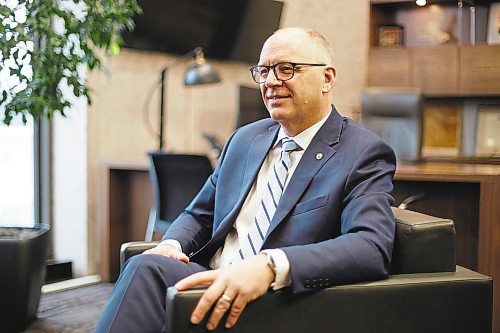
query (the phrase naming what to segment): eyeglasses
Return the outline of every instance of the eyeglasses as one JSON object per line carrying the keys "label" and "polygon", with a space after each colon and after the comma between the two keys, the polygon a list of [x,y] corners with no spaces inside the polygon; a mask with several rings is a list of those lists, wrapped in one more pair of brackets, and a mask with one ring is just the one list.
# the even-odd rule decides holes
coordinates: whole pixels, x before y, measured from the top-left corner
{"label": "eyeglasses", "polygon": [[258,84],[266,82],[269,72],[272,69],[276,78],[281,81],[286,81],[292,79],[294,75],[296,66],[326,66],[326,64],[302,63],[285,62],[281,62],[274,65],[264,66],[266,65],[258,65],[250,67],[249,69],[253,79]]}

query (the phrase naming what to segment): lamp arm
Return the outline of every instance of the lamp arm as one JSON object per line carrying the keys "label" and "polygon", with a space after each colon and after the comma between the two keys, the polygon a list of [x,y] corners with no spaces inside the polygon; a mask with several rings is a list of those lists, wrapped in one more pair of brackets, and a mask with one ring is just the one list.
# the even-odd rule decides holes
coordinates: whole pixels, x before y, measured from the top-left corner
{"label": "lamp arm", "polygon": [[175,67],[175,66],[184,62],[189,59],[194,57],[203,51],[201,47],[196,47],[196,48],[182,55],[169,64],[161,70],[160,81],[160,87],[161,85],[160,94],[160,121],[159,144],[159,151],[163,150],[164,124],[163,120],[164,116],[164,107],[165,103],[164,99],[164,95],[166,88],[166,83],[165,79],[169,68]]}
{"label": "lamp arm", "polygon": [[189,59],[194,57],[200,53],[204,50],[200,47],[196,47],[196,48],[184,54],[177,58],[172,62],[167,65],[167,66],[163,68],[161,72],[164,77],[165,74],[169,68],[174,67],[179,64],[184,62]]}

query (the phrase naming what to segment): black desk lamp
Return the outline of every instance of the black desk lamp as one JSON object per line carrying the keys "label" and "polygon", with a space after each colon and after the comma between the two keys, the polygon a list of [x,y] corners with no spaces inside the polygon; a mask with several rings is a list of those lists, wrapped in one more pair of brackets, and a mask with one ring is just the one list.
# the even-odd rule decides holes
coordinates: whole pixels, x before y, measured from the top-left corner
{"label": "black desk lamp", "polygon": [[168,69],[176,66],[191,58],[195,58],[194,64],[190,67],[187,70],[184,77],[184,84],[188,86],[220,82],[220,79],[218,74],[210,65],[205,63],[203,51],[201,47],[197,47],[176,59],[167,66],[162,69],[161,74],[161,78],[160,85],[161,83],[160,100],[160,121],[159,144],[159,150],[163,150],[164,114],[164,98],[166,87],[166,82],[165,80]]}

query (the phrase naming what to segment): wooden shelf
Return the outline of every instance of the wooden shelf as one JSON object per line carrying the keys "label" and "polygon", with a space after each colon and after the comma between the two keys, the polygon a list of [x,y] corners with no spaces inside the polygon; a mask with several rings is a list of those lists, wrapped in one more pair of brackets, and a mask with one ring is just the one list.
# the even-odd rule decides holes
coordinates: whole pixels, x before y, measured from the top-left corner
{"label": "wooden shelf", "polygon": [[[369,2],[373,5],[391,5],[406,6],[404,5],[411,6],[415,6],[415,0],[372,0]],[[442,4],[453,5],[457,5],[458,1],[456,0],[428,0],[427,3],[428,5],[435,4],[439,4],[444,5]],[[496,0],[476,0],[473,2],[477,5],[487,5],[498,1]]]}
{"label": "wooden shelf", "polygon": [[370,48],[368,79],[368,86],[400,86],[420,88],[424,95],[436,97],[491,97],[500,96],[500,45],[486,45],[466,45],[462,46],[452,45],[410,47],[393,49],[389,48]]}
{"label": "wooden shelf", "polygon": [[459,61],[460,75],[460,94],[500,94],[500,45],[476,45],[474,46],[465,46],[460,48],[460,57]]}

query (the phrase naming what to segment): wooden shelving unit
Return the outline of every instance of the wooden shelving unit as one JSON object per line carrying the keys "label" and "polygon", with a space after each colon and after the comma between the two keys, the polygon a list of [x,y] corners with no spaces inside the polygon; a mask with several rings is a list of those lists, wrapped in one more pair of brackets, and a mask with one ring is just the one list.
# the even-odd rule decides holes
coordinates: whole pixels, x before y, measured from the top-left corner
{"label": "wooden shelving unit", "polygon": [[[417,36],[415,29],[423,29],[427,18],[425,15],[431,15],[431,7],[418,7],[414,1],[390,0],[371,0],[371,26],[367,85],[371,87],[408,87],[419,88],[425,96],[424,135],[424,147],[430,147],[425,152],[443,153],[448,157],[463,155],[474,155],[475,123],[479,110],[484,105],[500,105],[500,44],[490,45],[484,43],[469,44],[470,34],[466,38],[456,37],[459,24],[465,34],[470,32],[470,23],[464,15],[469,13],[468,1],[460,10],[456,1],[445,0],[437,1],[428,0],[427,4],[443,6],[442,13],[447,15],[447,20],[462,13],[463,22],[455,22],[455,30],[449,30],[449,35],[453,37],[447,43],[439,44],[429,42],[426,46]],[[396,47],[376,47],[377,27],[380,25],[403,25],[404,35],[414,36],[403,40],[403,45]],[[475,26],[482,36],[479,40],[486,40],[486,24],[487,10],[492,1],[475,1],[477,13],[481,11]]]}
{"label": "wooden shelving unit", "polygon": [[[419,88],[425,96],[424,133],[424,147],[430,137],[455,147],[463,154],[464,143],[471,139],[471,128],[476,126],[476,120],[470,111],[477,105],[489,104],[500,106],[500,45],[489,45],[483,42],[472,45],[461,36],[443,44],[413,45],[404,41],[403,46],[383,48],[376,46],[377,25],[402,25],[401,17],[408,19],[408,27],[404,27],[406,33],[415,28],[415,21],[410,18],[414,10],[417,15],[422,15],[422,9],[416,6],[415,1],[387,0],[371,0],[371,24],[368,75],[368,86],[391,87],[410,87]],[[493,229],[486,227],[485,221],[494,216],[498,217],[498,193],[487,199],[485,195],[491,190],[498,192],[498,168],[492,178],[482,179],[479,186],[470,183],[474,177],[465,176],[456,185],[457,189],[452,189],[446,176],[450,171],[436,173],[435,178],[423,176],[423,166],[415,166],[415,175],[405,169],[400,167],[396,175],[395,188],[395,196],[402,196],[419,190],[423,185],[428,193],[441,192],[431,204],[422,204],[421,210],[435,209],[434,215],[454,218],[457,222],[457,260],[461,264],[498,279],[500,272],[497,268],[498,259],[497,255],[500,244],[499,238],[491,238],[490,233],[497,234],[494,220],[490,221]],[[500,332],[500,292],[494,292],[493,332]],[[449,15],[451,6],[457,6],[457,1],[437,1],[427,0],[427,4],[437,4],[447,6]],[[475,4],[484,7],[480,17],[485,17],[484,8],[488,8],[493,1],[475,1]],[[459,168],[479,168],[485,166],[468,162]],[[486,31],[486,22],[475,21],[482,32]],[[481,251],[488,238],[491,250]],[[441,169],[444,163],[433,163],[433,168]],[[462,26],[462,31],[467,31],[466,22],[459,22]],[[479,228],[472,223],[475,220],[479,222]],[[484,206],[489,204],[493,200],[489,209]]]}

